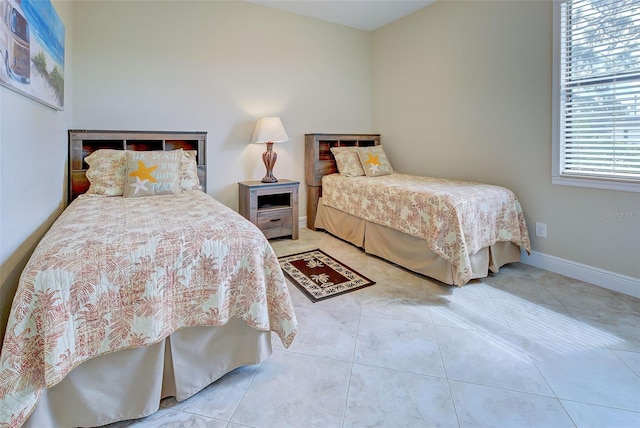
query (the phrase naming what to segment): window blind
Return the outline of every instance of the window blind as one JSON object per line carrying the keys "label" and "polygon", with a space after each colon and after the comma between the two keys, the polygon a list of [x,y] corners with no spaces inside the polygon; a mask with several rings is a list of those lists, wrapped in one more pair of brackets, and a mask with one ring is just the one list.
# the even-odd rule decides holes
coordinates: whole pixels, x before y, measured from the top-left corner
{"label": "window blind", "polygon": [[560,4],[560,144],[560,173],[565,176],[604,178],[640,182],[640,2],[636,0],[567,0]]}

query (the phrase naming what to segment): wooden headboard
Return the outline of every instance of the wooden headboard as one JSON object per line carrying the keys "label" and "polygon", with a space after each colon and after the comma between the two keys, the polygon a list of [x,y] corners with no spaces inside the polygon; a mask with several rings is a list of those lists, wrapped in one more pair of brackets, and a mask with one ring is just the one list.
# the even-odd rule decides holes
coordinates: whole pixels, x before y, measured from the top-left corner
{"label": "wooden headboard", "polygon": [[68,130],[69,147],[68,174],[68,203],[89,189],[89,182],[86,176],[88,166],[84,160],[86,156],[99,149],[134,150],[138,151],[183,149],[197,151],[198,174],[201,186],[206,193],[206,156],[205,149],[207,133],[202,131],[193,132],[149,131],[122,131],[100,130]]}
{"label": "wooden headboard", "polygon": [[337,172],[336,162],[330,149],[333,147],[359,147],[380,145],[380,134],[336,134],[314,133],[311,134],[305,134],[305,177],[307,188],[307,227],[312,230],[316,230],[314,226],[317,207],[319,198],[322,196],[322,177],[329,174]]}

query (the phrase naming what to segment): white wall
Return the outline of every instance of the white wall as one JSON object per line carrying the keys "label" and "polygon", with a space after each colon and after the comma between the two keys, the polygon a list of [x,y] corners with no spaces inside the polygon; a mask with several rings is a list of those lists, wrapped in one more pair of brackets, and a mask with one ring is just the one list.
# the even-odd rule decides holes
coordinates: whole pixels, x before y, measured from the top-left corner
{"label": "white wall", "polygon": [[37,243],[63,209],[66,188],[67,130],[72,125],[73,107],[69,100],[73,94],[72,83],[74,74],[69,65],[73,58],[73,30],[72,19],[73,3],[55,1],[54,5],[65,26],[66,37],[65,62],[65,111],[57,111],[4,87],[0,87],[0,336],[3,337],[11,302],[20,274]]}
{"label": "white wall", "polygon": [[[543,254],[636,279],[640,278],[640,218],[610,216],[640,209],[639,194],[551,185],[551,133],[552,1],[445,1],[441,0],[373,33],[373,129],[382,134],[382,140],[394,166],[404,172],[480,181],[509,187],[515,192],[523,205],[534,250]],[[535,221],[547,224],[548,239],[535,238]]]}
{"label": "white wall", "polygon": [[291,141],[273,146],[279,156],[273,172],[276,177],[301,181],[300,201],[306,201],[304,178],[304,134],[312,132],[370,132],[371,110],[370,33],[238,1],[219,2],[141,2],[77,2],[75,9],[75,113],[74,126],[87,129],[208,130],[208,193],[235,210],[238,205],[237,181],[261,179],[266,173],[261,157],[265,145],[250,145],[249,141],[257,119],[262,116],[280,115]]}

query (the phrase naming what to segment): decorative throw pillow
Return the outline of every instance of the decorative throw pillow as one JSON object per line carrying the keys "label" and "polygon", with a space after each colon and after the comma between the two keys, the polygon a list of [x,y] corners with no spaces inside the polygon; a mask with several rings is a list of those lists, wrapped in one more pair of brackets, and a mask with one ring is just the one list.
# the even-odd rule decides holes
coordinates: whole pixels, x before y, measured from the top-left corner
{"label": "decorative throw pillow", "polygon": [[85,175],[90,183],[89,190],[85,193],[90,194],[106,196],[122,196],[124,193],[124,187],[126,168],[125,150],[113,149],[98,149],[83,159],[90,166]]}
{"label": "decorative throw pillow", "polygon": [[367,176],[377,176],[388,175],[394,172],[389,161],[383,149],[382,145],[376,145],[378,146],[362,147],[358,147],[358,155],[362,166]]}
{"label": "decorative throw pillow", "polygon": [[341,175],[349,177],[362,176],[366,174],[362,167],[358,154],[358,147],[333,147],[330,149],[333,154],[336,161],[337,169]]}
{"label": "decorative throw pillow", "polygon": [[197,163],[196,158],[197,154],[197,150],[184,150],[181,162],[180,171],[180,188],[183,190],[203,190],[198,176]]}
{"label": "decorative throw pillow", "polygon": [[183,149],[168,151],[126,151],[126,158],[127,170],[124,197],[136,197],[178,193],[181,191],[180,186],[180,167],[183,154]]}

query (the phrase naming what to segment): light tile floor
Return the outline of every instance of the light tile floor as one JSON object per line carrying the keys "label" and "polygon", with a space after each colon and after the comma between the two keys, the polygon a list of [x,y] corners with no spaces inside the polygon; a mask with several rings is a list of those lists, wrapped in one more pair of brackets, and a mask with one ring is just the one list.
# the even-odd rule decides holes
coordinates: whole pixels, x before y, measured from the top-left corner
{"label": "light tile floor", "polygon": [[312,303],[292,285],[290,289],[299,323],[299,333],[291,347],[286,350],[274,335],[274,354],[260,365],[237,369],[189,399],[178,404],[173,398],[163,400],[161,410],[146,418],[116,424],[112,426],[160,427],[361,427],[640,427],[640,300],[519,263],[503,267],[499,273],[460,288],[445,285],[394,266],[326,234],[303,229],[297,242],[285,239],[270,241],[278,256],[320,248],[378,283],[374,286],[318,303]]}

